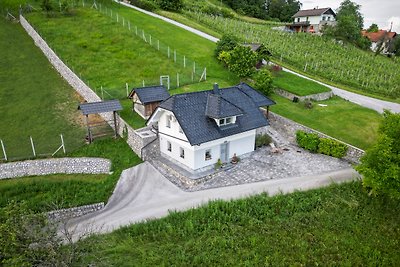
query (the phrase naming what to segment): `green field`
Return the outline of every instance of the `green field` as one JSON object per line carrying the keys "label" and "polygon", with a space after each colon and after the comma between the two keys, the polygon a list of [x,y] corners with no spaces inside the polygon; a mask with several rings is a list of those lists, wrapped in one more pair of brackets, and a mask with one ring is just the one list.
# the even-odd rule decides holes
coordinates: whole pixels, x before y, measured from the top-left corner
{"label": "green field", "polygon": [[264,194],[237,201],[226,202],[222,201],[212,202],[204,207],[183,212],[174,212],[165,218],[125,227],[110,234],[96,236],[89,240],[79,243],[79,247],[89,255],[76,266],[86,266],[94,260],[107,266],[396,266],[400,260],[398,249],[400,245],[400,206],[398,201],[381,198],[372,198],[362,189],[361,182],[352,182],[344,185],[333,185],[327,188],[271,197]]}
{"label": "green field", "polygon": [[[278,103],[270,108],[272,111],[292,120],[306,125],[312,128],[362,149],[368,148],[376,141],[377,135],[377,131],[379,124],[382,119],[381,115],[372,110],[364,108],[338,97],[334,97],[328,100],[323,101],[313,102],[313,109],[306,109],[303,103],[295,103],[285,98],[275,95],[272,98]],[[323,104],[327,105],[326,107],[318,106],[318,104]]]}
{"label": "green field", "polygon": [[101,202],[107,202],[113,191],[122,171],[140,163],[141,161],[139,157],[135,155],[123,139],[116,139],[109,138],[102,140],[97,140],[90,145],[85,146],[68,155],[72,157],[96,157],[107,158],[112,161],[112,174],[88,175],[79,174],[63,175],[62,174],[14,179],[0,180],[0,208],[5,206],[10,200],[19,201],[27,200],[27,207],[35,211],[48,211],[57,208],[65,208]]}
{"label": "green field", "polygon": [[305,79],[293,74],[284,71],[280,71],[274,75],[273,84],[276,88],[283,89],[291,93],[295,94],[299,96],[304,96],[326,92],[330,92],[330,89],[313,81]]}
{"label": "green field", "polygon": [[[83,144],[85,132],[77,110],[77,105],[81,101],[75,92],[59,75],[52,67],[40,50],[36,46],[20,25],[0,19],[0,126],[0,138],[4,142],[9,159],[19,159],[28,158],[33,156],[29,136],[33,137],[37,154],[51,154],[61,145],[60,134],[64,135],[67,150],[72,151]],[[4,156],[0,151],[0,159]]]}

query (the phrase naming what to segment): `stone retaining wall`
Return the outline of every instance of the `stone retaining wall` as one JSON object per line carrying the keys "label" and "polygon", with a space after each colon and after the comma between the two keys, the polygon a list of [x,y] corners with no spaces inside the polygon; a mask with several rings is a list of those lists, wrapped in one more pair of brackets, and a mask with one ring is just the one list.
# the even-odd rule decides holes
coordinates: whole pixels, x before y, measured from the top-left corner
{"label": "stone retaining wall", "polygon": [[110,172],[111,164],[110,160],[99,158],[60,158],[37,160],[30,160],[0,164],[0,179],[14,178],[28,176],[36,176],[62,173],[63,174],[74,174],[78,173],[83,174],[107,174]]}
{"label": "stone retaining wall", "polygon": [[59,221],[66,220],[78,217],[103,209],[105,205],[104,202],[100,202],[102,203],[97,203],[93,204],[70,208],[51,211],[47,213],[48,219],[52,221]]}
{"label": "stone retaining wall", "polygon": [[364,155],[365,151],[346,143],[313,129],[290,120],[272,112],[269,112],[269,121],[271,126],[287,138],[290,143],[297,145],[296,138],[296,132],[301,129],[302,131],[315,133],[324,138],[329,138],[337,141],[346,145],[347,145],[348,149],[347,155],[342,159],[344,159],[352,163],[358,164],[360,159]]}
{"label": "stone retaining wall", "polygon": [[[88,102],[96,102],[101,101],[101,98],[88,86],[62,61],[41,37],[23,16],[20,14],[20,23],[34,41],[36,46],[40,48],[49,61],[54,67],[71,86]],[[141,156],[141,150],[147,143],[151,142],[150,138],[143,138],[130,126],[121,118],[117,115],[117,126],[119,135],[122,136],[124,131],[127,136],[127,143],[137,155]],[[112,112],[98,114],[105,120],[109,121],[113,120],[113,116]],[[110,127],[114,127],[113,123],[110,123]]]}
{"label": "stone retaining wall", "polygon": [[303,101],[307,99],[311,99],[316,101],[320,101],[328,99],[332,97],[333,96],[333,92],[332,91],[315,94],[304,96],[299,96],[282,89],[277,88],[273,91],[275,91],[275,93],[285,98],[292,100],[296,97],[300,100],[298,101]]}

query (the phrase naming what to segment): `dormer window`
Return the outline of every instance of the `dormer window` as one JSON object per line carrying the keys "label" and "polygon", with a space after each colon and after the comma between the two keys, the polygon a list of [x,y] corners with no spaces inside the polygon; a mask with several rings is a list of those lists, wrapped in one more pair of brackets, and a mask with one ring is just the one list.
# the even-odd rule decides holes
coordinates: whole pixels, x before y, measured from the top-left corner
{"label": "dormer window", "polygon": [[219,126],[223,126],[231,124],[235,122],[234,117],[229,117],[225,118],[219,119]]}

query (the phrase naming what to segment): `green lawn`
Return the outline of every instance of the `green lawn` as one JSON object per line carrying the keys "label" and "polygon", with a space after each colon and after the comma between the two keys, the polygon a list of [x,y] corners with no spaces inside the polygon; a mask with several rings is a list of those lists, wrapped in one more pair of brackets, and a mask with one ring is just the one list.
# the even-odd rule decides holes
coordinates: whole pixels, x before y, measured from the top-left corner
{"label": "green lawn", "polygon": [[273,84],[276,88],[282,89],[299,96],[304,96],[326,92],[332,91],[330,89],[313,81],[305,79],[293,74],[284,71],[280,71],[274,75]]}
{"label": "green lawn", "polygon": [[212,202],[204,207],[183,212],[174,212],[165,218],[125,227],[110,234],[100,235],[79,243],[79,248],[86,252],[88,256],[76,266],[87,266],[90,262],[97,261],[108,266],[396,266],[400,260],[399,248],[400,244],[400,206],[398,201],[382,198],[372,198],[364,191],[360,182],[352,182],[344,185],[333,185],[327,188],[271,197],[264,194],[245,199],[228,202],[220,201]]}
{"label": "green lawn", "polygon": [[130,148],[123,139],[117,139],[110,138],[102,140],[97,140],[90,145],[87,145],[68,155],[74,157],[98,157],[107,158],[112,161],[112,174],[89,175],[79,174],[64,175],[62,174],[2,180],[0,180],[0,208],[5,206],[11,200],[19,201],[26,200],[29,208],[35,211],[46,211],[55,209],[55,207],[60,208],[72,207],[100,202],[107,202],[113,191],[122,171],[141,162],[140,158],[132,152]]}
{"label": "green lawn", "polygon": [[[303,103],[295,103],[285,98],[275,95],[272,98],[278,103],[270,108],[271,110],[283,116],[322,132],[343,141],[351,144],[362,149],[368,148],[375,142],[377,135],[377,130],[382,117],[381,115],[374,111],[360,106],[344,100],[338,97],[334,97],[328,100],[323,101],[313,102],[313,109],[306,109]],[[325,108],[317,105],[322,104],[328,105]]]}
{"label": "green lawn", "polygon": [[[67,150],[72,151],[83,144],[84,136],[84,129],[80,120],[77,106],[80,100],[75,92],[59,75],[52,67],[40,50],[36,47],[31,39],[19,24],[12,23],[0,18],[0,126],[0,138],[4,142],[9,159],[30,158],[32,153],[29,135],[33,138],[38,154],[51,154],[61,145],[60,134],[64,135]],[[0,158],[4,157],[0,150]]]}

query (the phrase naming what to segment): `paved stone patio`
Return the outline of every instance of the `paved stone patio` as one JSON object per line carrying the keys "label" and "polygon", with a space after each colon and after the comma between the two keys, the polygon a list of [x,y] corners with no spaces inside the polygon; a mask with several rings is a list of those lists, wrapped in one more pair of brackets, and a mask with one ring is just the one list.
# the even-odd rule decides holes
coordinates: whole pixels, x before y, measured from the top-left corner
{"label": "paved stone patio", "polygon": [[190,178],[191,174],[176,164],[160,156],[150,161],[166,178],[181,188],[187,191],[197,191],[212,188],[228,186],[246,183],[250,183],[268,180],[308,175],[321,174],[351,167],[347,161],[319,154],[313,154],[308,152],[293,145],[289,144],[280,148],[281,152],[277,153],[273,153],[271,147],[264,147],[259,149],[247,156],[242,158],[240,162],[234,165],[229,164],[219,171],[211,170],[202,177]]}

